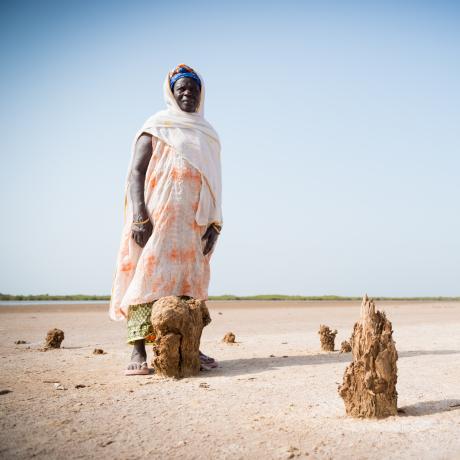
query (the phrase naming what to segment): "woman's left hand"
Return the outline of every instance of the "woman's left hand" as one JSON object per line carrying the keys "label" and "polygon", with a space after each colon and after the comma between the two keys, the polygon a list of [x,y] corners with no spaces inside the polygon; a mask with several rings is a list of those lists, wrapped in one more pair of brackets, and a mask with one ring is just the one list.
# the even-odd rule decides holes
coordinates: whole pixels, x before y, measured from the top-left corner
{"label": "woman's left hand", "polygon": [[205,233],[201,239],[206,241],[206,243],[203,252],[204,256],[211,252],[214,247],[216,242],[219,235],[218,231],[215,229],[213,225],[210,225],[207,229]]}

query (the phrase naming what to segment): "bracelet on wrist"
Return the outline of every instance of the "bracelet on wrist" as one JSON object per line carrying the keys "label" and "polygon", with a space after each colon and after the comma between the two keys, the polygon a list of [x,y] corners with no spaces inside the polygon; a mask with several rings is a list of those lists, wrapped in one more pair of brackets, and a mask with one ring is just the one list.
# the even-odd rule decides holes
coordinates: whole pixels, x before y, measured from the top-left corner
{"label": "bracelet on wrist", "polygon": [[142,225],[147,223],[151,220],[148,218],[143,221],[133,221],[132,225],[133,224],[134,225]]}
{"label": "bracelet on wrist", "polygon": [[211,225],[218,234],[220,234],[222,229],[223,228],[219,225],[215,223],[212,223]]}

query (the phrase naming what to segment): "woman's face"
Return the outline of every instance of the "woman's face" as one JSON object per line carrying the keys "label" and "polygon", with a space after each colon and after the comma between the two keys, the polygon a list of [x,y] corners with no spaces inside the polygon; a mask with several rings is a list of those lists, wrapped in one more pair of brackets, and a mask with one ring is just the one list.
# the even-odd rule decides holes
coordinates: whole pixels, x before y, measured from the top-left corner
{"label": "woman's face", "polygon": [[192,78],[185,77],[178,80],[174,85],[173,90],[173,94],[177,103],[182,111],[191,113],[196,111],[198,108],[200,100],[200,88],[196,80]]}

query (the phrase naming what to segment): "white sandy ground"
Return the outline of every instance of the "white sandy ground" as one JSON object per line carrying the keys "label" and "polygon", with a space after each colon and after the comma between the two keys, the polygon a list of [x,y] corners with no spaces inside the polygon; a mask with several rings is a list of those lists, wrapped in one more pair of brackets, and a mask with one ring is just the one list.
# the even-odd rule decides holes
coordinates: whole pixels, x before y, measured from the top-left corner
{"label": "white sandy ground", "polygon": [[[320,353],[318,329],[321,322],[339,330],[335,346],[348,337],[359,312],[359,302],[208,302],[214,322],[204,331],[201,350],[221,360],[219,369],[178,381],[162,379],[154,375],[130,377],[122,375],[131,350],[125,343],[125,324],[109,322],[105,306],[60,306],[0,307],[0,388],[13,391],[1,396],[0,458],[22,458],[57,459],[93,458],[128,459],[146,458],[165,459],[283,459],[291,458],[343,459],[460,459],[460,302],[381,302],[392,323],[399,356],[398,404],[406,413],[383,420],[357,420],[346,417],[337,389],[351,354]],[[44,352],[38,350],[48,329],[55,327],[65,330],[64,349]],[[235,332],[238,343],[230,346],[219,341],[227,331]],[[92,355],[94,347],[103,348],[108,354]],[[68,390],[55,390],[53,382],[60,382]],[[28,345],[14,345],[19,338],[28,341]],[[76,389],[76,384],[85,384],[86,388]]]}

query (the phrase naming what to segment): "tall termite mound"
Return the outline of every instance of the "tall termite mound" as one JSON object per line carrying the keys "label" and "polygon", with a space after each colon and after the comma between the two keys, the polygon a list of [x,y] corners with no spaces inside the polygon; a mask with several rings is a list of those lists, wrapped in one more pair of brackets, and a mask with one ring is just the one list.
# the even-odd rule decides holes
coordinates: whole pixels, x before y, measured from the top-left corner
{"label": "tall termite mound", "polygon": [[361,307],[361,318],[354,326],[351,341],[353,360],[351,364],[346,368],[343,379],[343,383],[339,388],[339,393],[345,404],[346,413],[354,417],[385,417],[397,414],[397,393],[396,389],[397,375],[397,368],[396,363],[398,356],[392,336],[392,325],[383,312],[376,311],[374,302],[365,295]]}
{"label": "tall termite mound", "polygon": [[162,297],[153,304],[151,320],[155,337],[154,349],[155,353],[152,363],[156,373],[163,376],[179,378],[195,375],[200,371],[199,346],[203,327],[211,322],[209,312],[204,301],[192,299],[187,301],[174,296]]}
{"label": "tall termite mound", "polygon": [[337,330],[332,331],[329,327],[324,325],[320,325],[320,329],[319,329],[318,333],[320,336],[321,349],[324,351],[334,351],[335,346],[334,341],[335,343],[335,337],[337,334]]}

